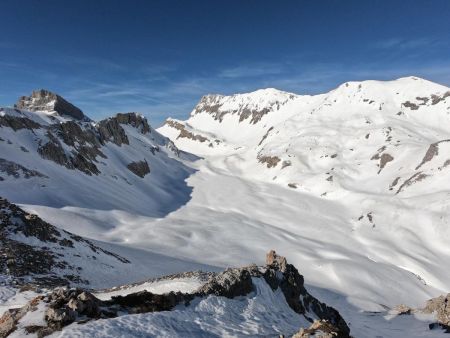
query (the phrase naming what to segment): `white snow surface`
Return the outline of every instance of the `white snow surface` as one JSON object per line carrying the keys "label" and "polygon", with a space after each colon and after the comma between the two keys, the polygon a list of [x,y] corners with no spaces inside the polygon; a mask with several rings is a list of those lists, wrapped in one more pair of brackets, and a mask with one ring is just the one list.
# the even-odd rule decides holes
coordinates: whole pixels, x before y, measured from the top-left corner
{"label": "white snow surface", "polygon": [[197,278],[193,277],[186,277],[184,278],[179,278],[145,282],[134,285],[127,287],[119,288],[101,292],[95,292],[94,295],[98,298],[102,300],[107,300],[112,298],[112,297],[121,295],[122,296],[143,291],[147,291],[156,294],[160,294],[169,293],[170,291],[177,292],[187,293],[191,293],[195,291],[205,283]]}
{"label": "white snow surface", "polygon": [[[166,124],[157,131],[171,138],[180,149],[204,157],[195,161],[176,159],[174,166],[186,174],[165,175],[165,184],[185,183],[189,195],[173,208],[164,207],[161,213],[157,204],[170,205],[158,172],[148,175],[149,184],[142,185],[139,180],[117,186],[102,177],[90,177],[49,163],[44,170],[50,177],[51,193],[32,180],[0,182],[1,193],[46,220],[69,231],[123,248],[133,248],[144,254],[147,250],[168,257],[219,267],[261,264],[268,249],[274,249],[295,265],[304,276],[309,290],[322,301],[337,308],[350,324],[355,337],[440,337],[441,331],[428,331],[427,319],[410,316],[390,318],[386,314],[387,309],[402,303],[412,306],[422,306],[426,300],[449,291],[450,227],[450,142],[441,142],[431,159],[421,164],[431,144],[448,139],[450,120],[450,89],[420,78],[409,77],[391,81],[348,82],[328,93],[315,96],[302,96],[273,90],[215,98],[231,112],[216,120],[204,105],[195,110],[183,125],[195,133],[222,140],[220,146],[178,137],[178,131]],[[212,297],[206,301],[221,305],[215,307],[201,302],[190,309],[179,309],[175,312],[121,317],[66,329],[67,337],[89,335],[106,336],[114,330],[118,336],[173,333],[175,327],[182,333],[240,336],[233,328],[240,327],[243,333],[257,335],[258,325],[238,319],[224,319],[223,314],[235,317],[235,312],[227,312],[227,301]],[[32,169],[43,170],[36,155],[25,155],[0,141],[2,155]],[[240,121],[241,107],[250,105],[257,110],[269,104],[270,110],[256,123],[251,123],[250,118]],[[27,139],[2,127],[1,138],[25,143]],[[263,156],[280,158],[276,166],[269,168],[257,159]],[[118,151],[113,144],[106,152],[109,158],[114,158]],[[207,312],[212,315],[213,324],[201,322]],[[62,180],[75,183],[61,193]],[[394,158],[382,165],[381,158],[384,153]],[[82,204],[86,191],[94,197]],[[138,148],[132,158],[142,157]],[[241,310],[239,300],[231,300]],[[53,182],[53,176],[64,177]],[[170,165],[160,170],[172,170]],[[104,171],[111,170],[108,163]]]}

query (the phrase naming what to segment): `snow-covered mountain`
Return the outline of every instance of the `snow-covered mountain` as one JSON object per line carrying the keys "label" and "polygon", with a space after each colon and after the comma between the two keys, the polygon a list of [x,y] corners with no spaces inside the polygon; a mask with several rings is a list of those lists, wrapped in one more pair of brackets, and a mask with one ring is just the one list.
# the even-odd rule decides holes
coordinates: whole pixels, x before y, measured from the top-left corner
{"label": "snow-covered mountain", "polygon": [[72,207],[102,210],[125,210],[153,216],[162,216],[187,202],[190,192],[184,181],[193,171],[181,162],[190,156],[178,150],[171,141],[161,135],[150,126],[145,118],[137,113],[120,113],[110,118],[97,122],[92,121],[77,108],[59,96],[44,90],[36,91],[29,97],[21,97],[14,108],[0,108],[0,177],[3,196],[15,202],[55,207]]}
{"label": "snow-covered mountain", "polygon": [[[445,267],[450,257],[447,243],[450,238],[449,218],[450,192],[450,147],[448,132],[450,120],[450,88],[414,76],[391,81],[346,82],[329,93],[313,96],[302,96],[278,92],[272,89],[214,99],[202,99],[187,121],[168,120],[158,131],[172,139],[178,148],[206,157],[198,166],[200,173],[190,180],[195,187],[192,203],[209,215],[194,218],[193,225],[207,218],[223,225],[206,234],[205,238],[253,257],[260,247],[270,245],[293,254],[313,285],[333,289],[359,308],[378,311],[394,303],[421,304],[431,296],[448,292],[450,275]],[[250,101],[255,116],[262,116],[258,121],[240,118]],[[182,210],[169,216],[170,223],[181,222],[190,212]],[[200,207],[203,202],[214,206],[213,210]],[[231,252],[225,260],[238,259]],[[202,231],[194,225],[193,234]],[[225,259],[210,257],[210,262]]]}
{"label": "snow-covered mountain", "polygon": [[[100,247],[136,263],[137,271],[129,269],[122,280],[112,278],[107,287],[165,274],[191,270],[200,267],[210,270],[262,263],[261,258],[271,248],[287,256],[305,277],[307,290],[314,296],[339,310],[354,337],[399,337],[437,337],[441,332],[427,329],[433,318],[416,314],[398,317],[391,312],[399,303],[419,309],[428,299],[449,292],[450,273],[446,267],[450,257],[448,242],[450,238],[450,138],[447,133],[450,120],[450,89],[414,76],[391,81],[347,82],[328,93],[311,96],[266,89],[246,94],[204,96],[186,121],[170,119],[156,131],[138,114],[121,114],[96,123],[57,95],[42,90],[19,100],[15,109],[3,108],[0,114],[0,195],[59,228],[87,238]],[[103,333],[110,327],[150,327],[162,324],[162,317],[144,317],[138,325],[136,316],[104,321]],[[254,299],[243,308],[212,298],[220,304],[214,311],[242,316],[260,303]],[[209,301],[192,308],[196,316],[182,317],[190,320],[211,307]],[[238,337],[249,327],[233,330]],[[219,328],[236,324],[218,321]],[[140,289],[141,283],[129,287]]]}

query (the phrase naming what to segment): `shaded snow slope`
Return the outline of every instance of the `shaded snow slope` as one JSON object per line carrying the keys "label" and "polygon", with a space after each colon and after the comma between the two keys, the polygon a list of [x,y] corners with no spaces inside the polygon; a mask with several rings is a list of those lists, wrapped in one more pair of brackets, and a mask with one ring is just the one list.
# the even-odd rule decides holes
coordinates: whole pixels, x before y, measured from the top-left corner
{"label": "shaded snow slope", "polygon": [[133,282],[173,272],[181,272],[190,267],[194,269],[215,269],[211,267],[193,263],[186,260],[179,260],[156,254],[96,241],[91,241],[58,228],[41,220],[38,216],[24,212],[21,208],[0,198],[0,286],[0,303],[9,305],[16,294],[15,288],[20,288],[27,284],[44,288],[63,285],[72,285],[90,288],[103,288],[125,283]]}

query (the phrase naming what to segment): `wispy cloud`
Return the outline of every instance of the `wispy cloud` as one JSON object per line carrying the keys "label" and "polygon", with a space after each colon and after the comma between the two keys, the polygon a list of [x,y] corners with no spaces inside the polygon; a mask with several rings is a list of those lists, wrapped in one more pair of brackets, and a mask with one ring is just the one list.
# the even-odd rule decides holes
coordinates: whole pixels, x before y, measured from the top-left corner
{"label": "wispy cloud", "polygon": [[388,80],[406,76],[414,75],[426,78],[444,84],[450,84],[450,62],[444,62],[418,66],[413,64],[409,65],[366,63],[347,65],[349,64],[335,63],[319,63],[311,64],[306,67],[289,67],[284,64],[280,64],[281,72],[269,77],[265,74],[246,79],[241,77],[229,78],[224,78],[221,71],[206,77],[197,75],[192,75],[183,79],[175,78],[157,82],[145,79],[123,82],[102,82],[77,83],[72,89],[65,92],[66,97],[79,105],[87,111],[99,117],[104,117],[119,111],[139,111],[148,116],[154,124],[159,125],[167,116],[185,119],[203,94],[214,93],[231,94],[237,92],[246,92],[266,87],[272,87],[301,94],[315,94],[329,91],[344,82],[372,79],[379,80]]}
{"label": "wispy cloud", "polygon": [[221,70],[218,75],[219,77],[226,78],[240,78],[257,77],[267,75],[271,75],[278,74],[282,73],[285,69],[283,64],[279,63],[251,63],[243,64],[233,67]]}
{"label": "wispy cloud", "polygon": [[[334,62],[305,61],[309,56],[275,62],[256,60],[252,62],[238,63],[231,67],[211,69],[207,73],[201,70],[179,71],[183,65],[172,63],[134,63],[129,67],[114,60],[94,57],[76,58],[66,57],[60,59],[59,63],[51,60],[43,66],[27,65],[22,67],[19,60],[10,60],[0,61],[0,76],[8,79],[8,84],[0,84],[0,89],[5,100],[4,90],[14,87],[13,98],[26,94],[33,89],[42,87],[56,91],[81,108],[89,115],[95,119],[103,118],[117,112],[138,111],[148,116],[154,125],[159,125],[167,117],[186,118],[202,95],[210,93],[229,94],[252,91],[261,88],[270,87],[301,94],[315,94],[329,91],[345,81],[373,79],[385,80],[412,75],[423,77],[444,84],[450,85],[450,60],[435,58],[431,60],[415,55],[412,51],[418,46],[433,45],[433,40],[411,40],[393,39],[384,43],[378,42],[376,48],[388,54],[389,48],[407,51],[411,57],[393,58],[388,60],[375,58],[358,63],[350,60],[342,60]],[[58,69],[66,69],[67,65],[72,65],[72,76],[62,75]]]}
{"label": "wispy cloud", "polygon": [[400,50],[400,51],[405,50],[410,50],[420,48],[432,48],[441,46],[445,44],[445,42],[441,40],[435,38],[429,37],[423,37],[410,39],[395,37],[384,40],[377,41],[372,44],[373,48],[377,49]]}

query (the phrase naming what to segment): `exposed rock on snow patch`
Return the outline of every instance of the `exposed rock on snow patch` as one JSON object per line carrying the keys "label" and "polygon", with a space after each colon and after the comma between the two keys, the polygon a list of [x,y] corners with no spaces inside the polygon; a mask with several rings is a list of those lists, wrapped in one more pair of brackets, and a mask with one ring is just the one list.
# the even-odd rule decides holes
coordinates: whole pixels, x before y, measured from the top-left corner
{"label": "exposed rock on snow patch", "polygon": [[127,165],[127,168],[136,175],[142,178],[146,175],[150,173],[150,168],[146,160],[142,161],[132,162]]}
{"label": "exposed rock on snow patch", "polygon": [[0,158],[0,172],[4,173],[9,176],[16,178],[25,177],[23,178],[28,179],[34,177],[49,178],[38,171],[29,169],[21,165],[11,161],[5,160],[7,159]]}

